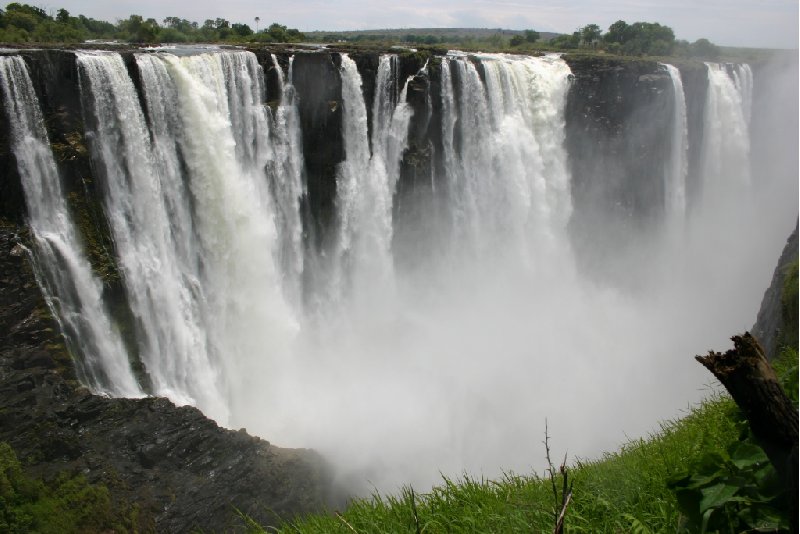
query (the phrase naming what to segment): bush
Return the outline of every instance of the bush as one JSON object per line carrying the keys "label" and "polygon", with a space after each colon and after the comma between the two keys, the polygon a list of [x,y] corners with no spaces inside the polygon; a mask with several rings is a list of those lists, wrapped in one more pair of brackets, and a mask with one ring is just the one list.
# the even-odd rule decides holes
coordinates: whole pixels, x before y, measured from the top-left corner
{"label": "bush", "polygon": [[88,484],[84,477],[61,474],[50,484],[26,476],[12,448],[6,443],[0,441],[0,532],[11,534],[33,532],[44,534],[95,533],[112,531],[123,532],[135,529],[136,511],[126,507],[120,508],[112,504],[108,489],[104,486]]}

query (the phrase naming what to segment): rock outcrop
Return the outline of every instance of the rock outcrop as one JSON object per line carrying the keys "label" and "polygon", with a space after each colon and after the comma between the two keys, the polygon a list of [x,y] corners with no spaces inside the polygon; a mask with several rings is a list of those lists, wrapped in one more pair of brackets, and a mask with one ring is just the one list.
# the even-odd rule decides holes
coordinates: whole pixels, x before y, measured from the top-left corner
{"label": "rock outcrop", "polygon": [[330,482],[324,462],[314,451],[278,448],[245,432],[222,429],[193,407],[177,407],[164,398],[114,399],[92,394],[77,381],[69,353],[37,285],[26,247],[26,230],[5,222],[0,228],[0,414],[0,440],[10,444],[30,475],[51,479],[61,473],[83,474],[90,483],[104,483],[119,506],[135,504],[138,508],[137,527],[142,532],[234,531],[245,527],[238,514],[239,510],[264,525],[273,525],[286,518],[322,509],[330,497]]}
{"label": "rock outcrop", "polygon": [[756,337],[761,345],[768,360],[772,360],[777,354],[785,318],[783,316],[782,295],[788,267],[798,259],[798,230],[797,226],[788,239],[777,264],[770,284],[763,297],[756,322],[751,331],[752,335]]}

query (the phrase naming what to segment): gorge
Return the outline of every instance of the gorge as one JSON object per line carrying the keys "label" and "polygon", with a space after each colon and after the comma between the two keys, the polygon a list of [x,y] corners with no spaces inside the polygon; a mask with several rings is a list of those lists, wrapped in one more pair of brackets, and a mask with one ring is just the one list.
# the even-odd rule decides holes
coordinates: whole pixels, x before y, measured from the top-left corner
{"label": "gorge", "polygon": [[[331,462],[331,472],[309,451],[288,452],[231,431],[242,448],[274,451],[277,476],[290,479],[283,508],[287,514],[318,506],[330,497],[317,488],[330,484],[352,494],[393,490],[403,483],[423,487],[462,472],[488,476],[538,467],[545,418],[556,446],[584,458],[614,447],[625,434],[645,435],[654,423],[708,394],[708,378],[690,356],[726,344],[730,334],[750,328],[781,248],[797,219],[797,56],[759,65],[682,62],[675,65],[598,56],[532,56],[265,50],[186,48],[145,50],[10,50],[0,57],[0,86],[3,100],[0,201],[5,261],[20,262],[30,254],[34,273],[66,344],[56,348],[58,333],[49,334],[47,350],[72,357],[77,379],[93,393],[71,393],[90,403],[114,402],[128,410],[187,414],[194,427],[204,427],[199,411],[168,405],[193,406],[224,428],[241,429],[285,447],[312,447]],[[126,469],[153,474],[171,449],[149,450],[138,435],[125,441]],[[161,525],[179,525],[177,508],[153,512]],[[9,430],[2,438],[21,450],[32,446]],[[245,472],[251,453],[242,453],[230,464]],[[22,301],[7,274],[9,302]],[[82,441],[78,438],[70,461],[81,462]],[[197,478],[215,466],[193,462]],[[216,439],[205,434],[195,453]]]}

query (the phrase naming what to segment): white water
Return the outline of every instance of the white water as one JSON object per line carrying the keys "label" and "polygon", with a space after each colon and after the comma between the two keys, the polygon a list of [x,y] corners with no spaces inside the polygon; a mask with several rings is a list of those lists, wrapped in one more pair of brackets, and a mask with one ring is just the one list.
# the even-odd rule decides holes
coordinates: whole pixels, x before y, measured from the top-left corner
{"label": "white water", "polygon": [[260,71],[251,54],[217,53],[179,58],[170,54],[137,56],[153,132],[152,143],[136,93],[118,54],[79,54],[85,99],[97,121],[94,148],[106,174],[106,210],[109,215],[132,308],[139,321],[140,353],[153,383],[153,392],[183,403],[196,405],[222,424],[236,424],[236,413],[262,396],[261,389],[277,373],[262,356],[266,350],[277,358],[286,353],[297,326],[281,292],[279,273],[273,258],[277,240],[264,170],[272,154],[259,84]]}
{"label": "white water", "polygon": [[673,121],[670,155],[665,173],[664,193],[666,214],[674,221],[682,221],[685,216],[686,208],[686,182],[688,171],[688,152],[689,148],[687,110],[683,84],[680,72],[675,66],[668,64],[662,64],[666,69],[672,81],[674,96]]}
{"label": "white water", "polygon": [[302,278],[304,267],[303,228],[300,213],[300,199],[306,192],[304,177],[304,167],[296,91],[292,83],[292,71],[293,55],[289,60],[289,79],[286,81],[276,56],[272,54],[272,61],[279,80],[280,100],[274,112],[275,119],[271,139],[275,159],[268,165],[267,175],[274,191],[276,223],[281,240],[279,250],[279,261],[284,273],[283,287],[286,294],[295,307],[299,307],[302,299]]}
{"label": "white water", "polygon": [[709,83],[705,108],[702,154],[702,175],[703,205],[712,209],[736,192],[746,189],[750,186],[750,143],[746,112],[750,107],[751,91],[744,84],[741,91],[728,73],[724,64],[706,63]]}
{"label": "white water", "polygon": [[[757,224],[718,225],[716,210],[698,209],[686,242],[674,243],[647,265],[624,265],[627,274],[650,277],[649,289],[639,294],[594,285],[576,273],[566,229],[573,208],[564,138],[564,109],[570,71],[561,59],[482,55],[476,61],[454,55],[441,63],[443,175],[430,177],[445,201],[420,205],[425,232],[413,234],[417,252],[397,266],[396,186],[412,113],[391,55],[380,58],[370,139],[361,77],[350,57],[342,56],[343,129],[346,157],[337,174],[339,228],[330,256],[320,263],[328,287],[302,287],[302,277],[311,266],[303,258],[298,198],[304,193],[298,111],[290,70],[279,95],[264,95],[262,71],[248,52],[222,52],[183,58],[165,53],[136,55],[144,93],[144,112],[119,55],[80,53],[81,82],[99,182],[108,183],[105,202],[132,308],[138,319],[140,350],[156,393],[198,406],[223,425],[242,426],[280,445],[315,447],[334,461],[338,475],[360,490],[391,490],[404,483],[426,486],[439,480],[439,473],[496,476],[504,469],[522,471],[541,465],[544,419],[549,418],[554,448],[583,456],[614,448],[626,435],[643,436],[658,421],[703,396],[709,378],[690,356],[727,344],[727,336],[749,327],[774,263],[771,253],[757,264],[734,242],[761,229]],[[706,200],[721,198],[746,213],[749,198],[728,187],[717,160],[729,142],[715,138],[737,132],[746,144],[745,103],[719,105],[739,92],[709,68],[710,85],[704,154]],[[324,313],[299,308],[299,293],[317,290],[331,297]],[[745,279],[755,291],[745,295],[738,286]],[[685,112],[671,132],[680,137]],[[744,169],[749,165],[746,153],[738,156]],[[684,171],[668,174],[679,183]]]}
{"label": "white water", "polygon": [[[387,54],[380,59],[373,109],[372,151],[368,138],[367,113],[362,90],[362,80],[355,63],[350,57],[343,53],[341,66],[345,159],[337,169],[337,204],[340,219],[339,240],[337,248],[338,265],[335,280],[334,294],[339,296],[349,291],[357,299],[367,299],[372,304],[385,298],[393,298],[394,270],[391,246],[393,232],[392,221],[392,204],[399,173],[400,160],[405,149],[412,110],[405,102],[407,87],[396,96],[396,73],[392,66],[397,59]],[[374,293],[379,287],[381,294]]]}
{"label": "white water", "polygon": [[737,90],[741,96],[742,102],[742,112],[746,123],[749,125],[751,121],[753,93],[753,76],[751,68],[748,64],[736,64],[733,68],[733,79]]}
{"label": "white water", "polygon": [[40,107],[24,61],[20,56],[0,57],[0,84],[2,88],[4,105],[11,128],[11,146],[15,155],[25,195],[29,223],[35,238],[34,252],[40,280],[44,283],[46,297],[71,344],[80,356],[78,370],[85,382],[97,393],[133,397],[140,396],[141,392],[132,373],[127,353],[117,330],[112,325],[102,299],[102,289],[82,251],[83,247],[68,209],[51,149]]}
{"label": "white water", "polygon": [[[569,67],[556,57],[537,58],[503,55],[481,55],[486,77],[485,86],[474,64],[465,58],[456,58],[443,62],[442,87],[442,121],[447,180],[454,205],[453,214],[454,241],[479,256],[490,254],[514,255],[516,259],[527,264],[535,261],[537,256],[548,256],[550,265],[560,263],[551,256],[566,253],[563,230],[571,214],[570,180],[564,147],[564,104],[568,87]],[[462,87],[457,97],[451,81],[450,68],[456,69]],[[460,139],[458,152],[453,142]]]}

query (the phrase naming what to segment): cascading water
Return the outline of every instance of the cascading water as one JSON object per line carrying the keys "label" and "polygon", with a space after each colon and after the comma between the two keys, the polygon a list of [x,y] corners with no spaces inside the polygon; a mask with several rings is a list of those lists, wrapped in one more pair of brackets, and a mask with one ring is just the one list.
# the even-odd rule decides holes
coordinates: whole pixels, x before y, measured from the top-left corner
{"label": "cascading water", "polygon": [[106,179],[106,209],[116,241],[131,308],[137,318],[141,357],[152,381],[154,393],[196,405],[224,424],[229,424],[231,411],[254,400],[249,396],[260,389],[250,381],[264,381],[277,371],[267,368],[266,352],[279,359],[296,331],[293,314],[284,301],[273,256],[276,234],[264,172],[272,157],[260,80],[261,73],[252,53],[221,53],[182,57],[166,54],[137,56],[150,122],[154,125],[152,142],[132,83],[119,54],[80,54],[79,58],[89,119],[98,126],[93,138],[96,157]]}
{"label": "cascading water", "polygon": [[[570,72],[566,63],[555,57],[534,58],[503,55],[479,55],[486,79],[485,86],[474,63],[463,57],[444,60],[442,74],[442,112],[444,159],[450,193],[453,198],[452,221],[455,242],[463,242],[480,256],[495,252],[519,254],[518,258],[525,262],[530,261],[538,254],[550,255],[564,244],[563,231],[571,213],[570,182],[564,140],[564,121],[563,112]],[[454,66],[461,89],[455,93],[450,70]]]}
{"label": "cascading water", "polygon": [[396,93],[396,69],[392,68],[396,56],[384,55],[380,59],[373,109],[372,151],[368,138],[367,112],[362,91],[362,80],[355,63],[349,56],[343,53],[341,70],[344,113],[343,135],[346,155],[337,172],[338,203],[340,215],[340,229],[337,255],[341,272],[336,278],[335,294],[366,287],[382,287],[391,293],[394,280],[394,270],[391,252],[392,229],[392,202],[399,174],[400,161],[406,147],[409,123],[412,111],[405,101],[408,81],[398,97]]}
{"label": "cascading water", "polygon": [[34,255],[40,280],[43,284],[48,301],[75,353],[80,355],[78,370],[83,379],[95,392],[121,396],[140,396],[141,392],[133,375],[126,350],[116,328],[112,325],[102,299],[102,289],[82,251],[82,245],[68,209],[55,162],[51,150],[40,106],[24,61],[21,57],[0,57],[0,84],[2,88],[4,105],[11,128],[11,142],[25,194],[29,223],[35,239]]}
{"label": "cascading water", "polygon": [[[280,94],[265,94],[264,73],[253,54],[238,50],[201,54],[137,53],[128,68],[117,53],[77,53],[87,134],[137,338],[150,393],[193,404],[225,426],[242,426],[281,445],[315,447],[334,460],[342,479],[389,491],[401,483],[425,485],[438,481],[438,473],[496,476],[503,469],[528,470],[539,458],[545,416],[556,441],[585,456],[617,445],[624,431],[644,435],[656,419],[673,416],[677,408],[700,397],[706,376],[688,355],[720,343],[753,318],[736,290],[733,300],[723,300],[733,283],[713,269],[716,252],[743,264],[717,241],[747,226],[712,227],[718,212],[699,208],[684,241],[674,239],[659,258],[670,271],[620,261],[627,274],[645,270],[651,284],[641,295],[588,281],[574,268],[567,228],[573,209],[564,116],[571,69],[561,58],[451,54],[431,66],[428,87],[440,86],[440,101],[426,94],[429,117],[414,117],[407,97],[426,83],[402,83],[397,55],[379,58],[373,102],[364,102],[361,76],[352,57],[341,55],[342,101],[324,103],[331,116],[340,104],[345,157],[336,171],[336,227],[321,251],[305,241],[299,201],[306,192],[299,112],[303,97],[292,84],[293,57],[285,79],[277,56],[269,57]],[[735,207],[747,202],[746,195],[733,194],[736,182],[746,183],[749,67],[724,68],[710,64],[702,160],[705,200],[724,197]],[[409,129],[420,132],[423,121],[439,159],[422,189],[436,198],[410,207],[423,231],[407,232],[397,214],[398,180],[408,168]],[[686,111],[678,72],[667,66],[675,92],[670,154],[653,175],[665,182],[667,211],[680,214],[686,201]],[[3,58],[2,79],[6,99],[30,103],[22,82]],[[78,286],[82,275],[69,272],[84,318],[92,317],[90,302],[100,303],[99,288]],[[96,363],[98,383],[109,376],[109,393],[132,396],[139,388]],[[110,350],[82,351],[127,361],[109,326]],[[738,312],[712,323],[704,314],[712,303]],[[707,266],[719,288],[690,269]],[[62,210],[55,199],[43,212],[54,217]],[[663,343],[664,324],[681,333]],[[127,69],[136,68],[141,85],[138,93]],[[70,236],[59,249],[81,250]],[[29,207],[32,228],[40,241],[34,208]],[[105,311],[89,326],[103,330]],[[87,348],[93,333],[75,334]],[[397,250],[417,251],[398,263]],[[307,303],[325,302],[321,314]],[[62,251],[52,262],[69,261]],[[413,247],[397,240],[416,239]]]}
{"label": "cascading water", "polygon": [[300,213],[300,199],[306,192],[303,173],[304,168],[296,92],[292,82],[292,67],[294,56],[289,58],[289,77],[286,81],[276,55],[272,54],[271,58],[277,75],[280,93],[280,101],[273,113],[275,118],[271,139],[274,155],[273,161],[268,165],[268,180],[274,190],[276,223],[281,241],[279,251],[279,260],[284,272],[284,291],[297,308],[301,301],[302,293],[301,284],[304,267],[303,236],[303,228]]}
{"label": "cascading water", "polygon": [[669,64],[662,64],[669,74],[673,84],[673,122],[670,152],[665,173],[664,187],[665,209],[668,217],[676,221],[680,221],[684,218],[686,209],[686,182],[688,171],[688,151],[689,147],[688,134],[688,124],[685,95],[680,71],[674,66]]}
{"label": "cascading water", "polygon": [[[712,63],[706,63],[708,86],[706,96],[700,159],[699,194],[690,204],[686,248],[689,261],[698,262],[698,258],[707,257],[709,248],[715,249],[715,257],[707,258],[706,265],[691,283],[697,284],[696,294],[708,299],[706,306],[714,305],[718,314],[732,324],[740,324],[744,319],[752,321],[752,310],[742,310],[741,302],[746,291],[750,292],[747,302],[757,302],[764,288],[742,285],[741,280],[752,280],[758,276],[757,263],[751,258],[741,257],[742,244],[746,239],[761,240],[754,232],[759,226],[757,211],[767,209],[756,194],[760,184],[751,178],[750,134],[747,116],[752,104],[752,80],[748,81],[749,66]],[[737,261],[726,260],[728,267],[722,272],[712,266],[720,258],[737,258]],[[736,79],[737,72],[743,76],[737,84]],[[747,253],[755,254],[755,247]],[[744,295],[733,295],[739,291]]]}
{"label": "cascading water", "polygon": [[[188,208],[184,191],[165,191],[165,186],[180,188],[181,183],[165,173],[177,171],[177,165],[159,166],[135,89],[121,57],[111,53],[77,53],[88,124],[97,125],[91,136],[96,164],[102,168],[105,209],[114,238],[119,266],[123,274],[129,304],[136,320],[139,354],[151,380],[153,393],[166,396],[180,403],[196,403],[214,417],[227,422],[228,415],[216,377],[215,362],[209,358],[209,340],[201,322],[202,310],[201,296],[194,291],[196,277],[191,269],[196,258],[180,256],[192,252],[192,235],[187,227]],[[164,141],[168,133],[155,131],[162,159],[169,149]],[[178,95],[168,85],[162,88],[170,98]]]}
{"label": "cascading water", "polygon": [[[746,110],[750,108],[751,91],[743,83],[740,90],[724,64],[706,63],[709,87],[706,97],[702,154],[702,185],[703,205],[712,206],[730,196],[732,191],[750,187],[750,145]],[[738,69],[744,73],[749,69]]]}
{"label": "cascading water", "polygon": [[733,66],[733,75],[734,83],[742,99],[742,110],[745,121],[749,127],[751,120],[753,92],[753,76],[751,68],[748,64],[737,64]]}

